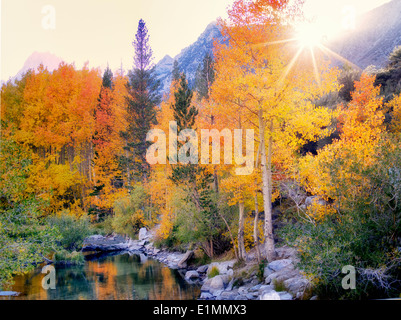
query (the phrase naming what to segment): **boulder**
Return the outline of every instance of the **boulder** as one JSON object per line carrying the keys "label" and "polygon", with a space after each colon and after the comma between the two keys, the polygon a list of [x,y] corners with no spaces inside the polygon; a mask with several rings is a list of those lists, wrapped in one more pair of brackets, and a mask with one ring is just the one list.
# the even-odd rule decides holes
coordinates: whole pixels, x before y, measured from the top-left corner
{"label": "boulder", "polygon": [[188,271],[187,273],[186,271],[185,278],[185,279],[189,280],[199,278],[200,275],[199,274],[197,271]]}
{"label": "boulder", "polygon": [[225,286],[225,280],[223,276],[216,276],[210,279],[207,279],[201,288],[201,291],[207,291],[212,293],[219,290],[223,290]]}
{"label": "boulder", "polygon": [[221,300],[234,300],[237,295],[237,293],[230,291],[226,291],[222,292],[222,293],[218,298],[217,296],[218,301],[220,297]]}
{"label": "boulder", "polygon": [[287,289],[289,293],[290,293],[298,299],[302,298],[305,292],[310,286],[310,282],[306,279],[302,277],[294,277],[296,278],[291,278],[285,281],[284,280],[284,285]]}
{"label": "boulder", "polygon": [[6,296],[10,297],[14,296],[14,297],[19,295],[20,294],[19,292],[11,291],[0,291],[0,297],[4,297]]}
{"label": "boulder", "polygon": [[280,300],[292,300],[293,298],[293,297],[290,293],[286,292],[279,292]]}
{"label": "boulder", "polygon": [[294,268],[289,266],[290,267],[285,268],[271,274],[265,279],[265,283],[268,284],[274,284],[275,281],[280,282],[284,282],[284,281],[295,277],[300,276],[299,272],[298,270],[294,270]]}
{"label": "boulder", "polygon": [[203,273],[202,274],[207,272],[209,266],[207,265],[202,266],[198,267],[196,271],[199,273]]}
{"label": "boulder", "polygon": [[224,289],[224,280],[222,276],[216,276],[211,279],[210,285],[211,289],[216,290],[220,290]]}
{"label": "boulder", "polygon": [[178,263],[178,267],[183,269],[188,267],[188,261],[191,259],[194,254],[194,252],[189,250],[186,253]]}
{"label": "boulder", "polygon": [[258,292],[260,296],[261,295],[266,292],[274,291],[274,286],[272,285],[263,285],[259,288]]}
{"label": "boulder", "polygon": [[129,242],[125,241],[121,236],[109,237],[105,237],[96,235],[88,237],[84,240],[83,245],[82,251],[87,252],[93,251],[94,252],[107,252],[127,250],[129,246]]}
{"label": "boulder", "polygon": [[260,300],[280,300],[280,296],[277,292],[273,290],[274,291],[265,292],[260,296]]}
{"label": "boulder", "polygon": [[143,240],[147,240],[150,236],[146,228],[141,228],[138,235],[138,239],[141,241]]}
{"label": "boulder", "polygon": [[323,206],[327,205],[327,202],[324,200],[316,196],[311,196],[313,197],[308,197],[305,199],[305,203],[306,207],[308,207],[314,204],[314,203],[319,205]]}
{"label": "boulder", "polygon": [[283,259],[281,260],[277,260],[272,262],[268,264],[268,268],[275,272],[280,271],[280,270],[288,267],[291,265],[293,265],[293,263],[291,259]]}
{"label": "boulder", "polygon": [[206,300],[214,298],[214,297],[211,293],[207,292],[202,292],[200,298],[201,299]]}
{"label": "boulder", "polygon": [[229,260],[231,261],[219,262],[214,262],[209,265],[207,272],[207,274],[209,274],[213,267],[217,267],[220,275],[225,274],[231,273],[234,265],[236,261],[237,260]]}

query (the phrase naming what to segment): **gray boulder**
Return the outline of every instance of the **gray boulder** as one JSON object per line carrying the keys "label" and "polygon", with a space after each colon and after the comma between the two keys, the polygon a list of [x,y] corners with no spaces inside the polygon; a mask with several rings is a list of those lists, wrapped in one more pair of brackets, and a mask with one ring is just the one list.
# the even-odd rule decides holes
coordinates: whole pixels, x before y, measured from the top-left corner
{"label": "gray boulder", "polygon": [[293,297],[290,293],[286,292],[278,292],[279,296],[280,296],[280,300],[292,300],[293,298]]}
{"label": "gray boulder", "polygon": [[296,278],[291,278],[285,281],[284,280],[284,285],[288,291],[290,293],[298,299],[302,299],[305,292],[310,286],[310,282],[306,279],[302,277],[294,277]]}
{"label": "gray boulder", "polygon": [[209,266],[207,265],[202,266],[198,267],[196,271],[197,271],[197,272],[202,274],[207,272]]}
{"label": "gray boulder", "polygon": [[275,272],[280,271],[280,270],[288,267],[291,265],[293,265],[293,263],[291,259],[283,259],[281,260],[277,260],[272,262],[268,264],[268,268]]}
{"label": "gray boulder", "polygon": [[178,267],[183,269],[188,267],[188,261],[191,259],[194,254],[194,252],[189,250],[186,253],[178,263]]}
{"label": "gray boulder", "polygon": [[260,300],[281,300],[280,297],[280,296],[277,292],[273,290],[273,291],[264,292],[260,297]]}
{"label": "gray boulder", "polygon": [[265,283],[268,284],[274,284],[274,282],[283,282],[288,279],[294,278],[295,277],[300,276],[299,272],[298,270],[294,270],[293,267],[289,267],[282,269],[279,271],[271,274],[265,279]]}
{"label": "gray boulder", "polygon": [[185,278],[186,279],[188,280],[195,279],[199,278],[200,275],[199,274],[197,271],[188,271],[187,273],[186,271]]}
{"label": "gray boulder", "polygon": [[140,241],[149,239],[150,235],[147,230],[146,228],[141,228],[138,235],[138,238]]}

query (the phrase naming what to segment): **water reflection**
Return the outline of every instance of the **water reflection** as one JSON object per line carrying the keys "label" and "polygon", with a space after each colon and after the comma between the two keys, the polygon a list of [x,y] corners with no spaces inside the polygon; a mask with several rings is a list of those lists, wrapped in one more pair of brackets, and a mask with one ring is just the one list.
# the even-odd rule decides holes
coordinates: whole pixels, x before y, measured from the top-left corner
{"label": "water reflection", "polygon": [[1,298],[0,299],[27,300],[196,300],[199,296],[200,288],[196,286],[187,284],[177,271],[172,270],[155,260],[147,259],[143,256],[126,254],[99,256],[88,256],[84,266],[56,266],[56,290],[43,290],[42,285],[43,274],[40,269],[24,276],[17,276],[12,291],[21,292],[21,296]]}

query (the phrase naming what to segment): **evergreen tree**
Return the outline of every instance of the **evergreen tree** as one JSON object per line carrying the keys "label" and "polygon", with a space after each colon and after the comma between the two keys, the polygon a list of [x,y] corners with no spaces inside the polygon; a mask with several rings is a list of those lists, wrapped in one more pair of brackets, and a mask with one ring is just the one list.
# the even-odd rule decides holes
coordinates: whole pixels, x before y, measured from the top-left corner
{"label": "evergreen tree", "polygon": [[159,92],[160,82],[156,79],[155,66],[152,62],[153,58],[153,53],[149,43],[149,37],[147,28],[145,22],[141,19],[138,25],[138,29],[133,44],[135,51],[133,70],[129,71],[128,76],[129,80],[127,89],[130,95],[127,98],[128,124],[128,130],[123,135],[127,142],[126,149],[126,155],[122,158],[122,163],[127,175],[128,185],[130,189],[132,177],[135,176],[137,180],[146,180],[149,175],[150,166],[146,161],[146,151],[150,144],[146,139],[147,133],[156,122],[157,105],[160,103],[161,99]]}
{"label": "evergreen tree", "polygon": [[180,80],[181,76],[181,72],[179,67],[178,62],[179,61],[175,60],[174,61],[172,72],[172,81],[178,82]]}
{"label": "evergreen tree", "polygon": [[214,60],[212,56],[208,52],[204,58],[201,64],[200,64],[196,73],[195,84],[196,91],[198,92],[198,96],[199,100],[204,98],[209,99],[210,88],[213,83],[215,79]]}
{"label": "evergreen tree", "polygon": [[[193,202],[198,210],[195,215],[197,224],[197,231],[194,237],[207,244],[206,248],[211,257],[213,254],[213,241],[218,235],[218,230],[217,225],[218,217],[217,206],[211,186],[213,180],[213,176],[208,170],[206,166],[202,166],[198,164],[178,164],[172,166],[172,176],[169,178],[177,185],[185,185],[187,189],[187,200]],[[177,123],[177,128],[178,132],[187,129],[192,129],[196,131],[195,124],[198,111],[192,104],[193,92],[189,87],[184,73],[180,79],[179,87],[175,95],[175,102],[172,106],[174,113],[174,119]],[[177,150],[179,150],[183,144],[179,142]]]}
{"label": "evergreen tree", "polygon": [[102,87],[105,88],[113,89],[113,74],[108,65],[104,73],[102,81]]}

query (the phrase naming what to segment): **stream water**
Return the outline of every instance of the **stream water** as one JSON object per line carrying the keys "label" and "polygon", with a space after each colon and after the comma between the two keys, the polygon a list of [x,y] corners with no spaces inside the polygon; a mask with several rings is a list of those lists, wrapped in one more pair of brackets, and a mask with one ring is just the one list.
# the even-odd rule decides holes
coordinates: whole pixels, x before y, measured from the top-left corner
{"label": "stream water", "polygon": [[10,290],[21,293],[16,297],[0,297],[0,299],[21,300],[196,300],[200,293],[200,287],[188,284],[178,272],[169,268],[156,260],[148,259],[142,256],[123,253],[111,255],[86,256],[84,265],[76,266],[56,266],[56,289],[43,289],[42,280],[45,275],[41,273],[41,268],[23,276],[15,276],[15,283]]}

